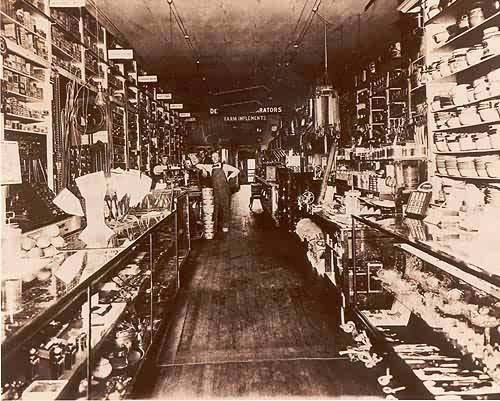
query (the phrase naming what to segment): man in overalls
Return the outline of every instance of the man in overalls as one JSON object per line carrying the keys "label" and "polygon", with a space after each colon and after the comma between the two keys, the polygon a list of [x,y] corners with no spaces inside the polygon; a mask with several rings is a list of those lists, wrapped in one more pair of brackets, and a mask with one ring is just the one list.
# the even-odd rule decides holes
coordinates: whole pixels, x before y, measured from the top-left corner
{"label": "man in overalls", "polygon": [[215,219],[215,227],[222,227],[223,232],[229,232],[230,214],[230,208],[231,192],[229,182],[229,180],[237,177],[240,171],[239,169],[221,161],[218,151],[212,151],[211,156],[213,164],[198,164],[197,167],[203,171],[203,175],[205,176],[209,174],[211,177],[212,186],[214,191],[214,201],[215,209],[214,213]]}

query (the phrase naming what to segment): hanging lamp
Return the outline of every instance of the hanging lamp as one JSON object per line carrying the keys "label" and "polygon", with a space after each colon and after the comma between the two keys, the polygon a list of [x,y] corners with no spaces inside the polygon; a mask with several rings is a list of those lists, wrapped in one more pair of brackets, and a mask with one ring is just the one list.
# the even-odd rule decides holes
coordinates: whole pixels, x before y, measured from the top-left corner
{"label": "hanging lamp", "polygon": [[[98,89],[95,101],[96,106],[106,106],[106,100],[102,83],[102,79],[100,73],[99,46],[97,46],[97,59]],[[96,40],[99,45],[99,39],[100,35],[99,34],[100,30],[99,17],[99,9],[97,5],[97,0],[96,1],[95,5],[96,11]]]}

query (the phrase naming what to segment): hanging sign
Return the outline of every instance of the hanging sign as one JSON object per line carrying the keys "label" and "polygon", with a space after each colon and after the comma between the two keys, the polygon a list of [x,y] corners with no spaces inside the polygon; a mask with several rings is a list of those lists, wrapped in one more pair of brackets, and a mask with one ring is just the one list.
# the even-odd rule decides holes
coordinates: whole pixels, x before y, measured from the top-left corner
{"label": "hanging sign", "polygon": [[157,75],[140,75],[142,76],[138,76],[138,82],[141,83],[151,83],[158,82],[158,78]]}
{"label": "hanging sign", "polygon": [[264,121],[268,120],[266,115],[255,115],[249,114],[247,115],[235,115],[225,116],[223,117],[223,121],[228,122],[255,122]]}
{"label": "hanging sign", "polygon": [[191,117],[189,118],[188,118],[184,121],[187,122],[196,122],[196,117]]}
{"label": "hanging sign", "polygon": [[172,93],[157,93],[156,96],[156,100],[172,100],[173,96]]}
{"label": "hanging sign", "polygon": [[187,118],[191,117],[191,116],[190,112],[181,112],[180,114],[179,112],[179,117],[183,118]]}
{"label": "hanging sign", "polygon": [[134,58],[133,49],[109,49],[108,52],[108,59],[113,60],[129,60]]}
{"label": "hanging sign", "polygon": [[170,103],[170,110],[182,110],[183,108],[183,104],[176,104],[172,103],[171,105]]}

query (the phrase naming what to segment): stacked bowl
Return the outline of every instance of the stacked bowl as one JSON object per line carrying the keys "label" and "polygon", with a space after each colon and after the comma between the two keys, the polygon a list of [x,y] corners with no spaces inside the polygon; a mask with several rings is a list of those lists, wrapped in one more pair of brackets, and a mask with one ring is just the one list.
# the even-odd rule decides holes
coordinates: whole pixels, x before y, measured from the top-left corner
{"label": "stacked bowl", "polygon": [[214,222],[214,213],[215,209],[213,188],[202,188],[202,207],[203,217],[204,235],[206,239],[213,239],[215,231]]}

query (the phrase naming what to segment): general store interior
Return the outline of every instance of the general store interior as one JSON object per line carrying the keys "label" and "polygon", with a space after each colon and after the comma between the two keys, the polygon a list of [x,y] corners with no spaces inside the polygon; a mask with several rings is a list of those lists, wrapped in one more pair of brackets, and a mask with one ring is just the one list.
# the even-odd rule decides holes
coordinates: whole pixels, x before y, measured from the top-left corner
{"label": "general store interior", "polygon": [[1,398],[6,400],[87,399],[313,399],[499,399],[500,393],[500,250],[496,224],[500,215],[500,0],[129,0],[0,0],[1,368]]}

